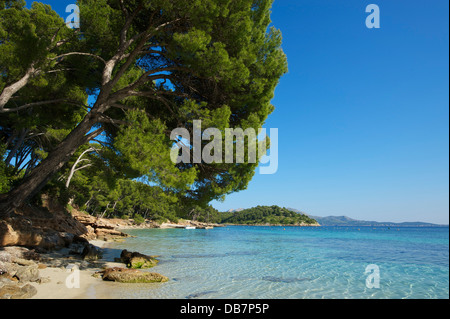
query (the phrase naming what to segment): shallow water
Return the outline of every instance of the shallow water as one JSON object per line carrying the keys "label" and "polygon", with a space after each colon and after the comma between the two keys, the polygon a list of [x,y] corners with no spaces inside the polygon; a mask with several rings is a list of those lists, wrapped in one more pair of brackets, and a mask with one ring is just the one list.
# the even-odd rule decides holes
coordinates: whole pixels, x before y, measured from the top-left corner
{"label": "shallow water", "polygon": [[[123,249],[151,255],[159,255],[160,264],[150,270],[170,277],[170,282],[162,284],[121,284],[120,288],[109,291],[114,298],[225,299],[269,299],[314,298],[336,299],[349,298],[353,299],[372,298],[380,299],[421,298],[449,298],[449,227],[444,228],[322,227],[317,228],[281,227],[256,227],[233,226],[209,230],[162,229],[132,230],[126,231],[135,237],[113,246],[117,255]],[[370,280],[368,288],[366,281],[373,271],[365,273],[368,265],[377,265],[379,272],[379,288],[369,288],[377,279]]]}

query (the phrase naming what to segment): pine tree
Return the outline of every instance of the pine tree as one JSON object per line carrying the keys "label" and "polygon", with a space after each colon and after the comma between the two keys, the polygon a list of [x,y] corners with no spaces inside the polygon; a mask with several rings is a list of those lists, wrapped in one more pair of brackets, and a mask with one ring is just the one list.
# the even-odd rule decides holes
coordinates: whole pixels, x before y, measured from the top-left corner
{"label": "pine tree", "polygon": [[[82,90],[96,95],[95,103],[84,110],[85,114],[60,142],[56,143],[22,181],[7,194],[0,197],[0,211],[8,212],[21,205],[31,196],[39,192],[74,155],[80,147],[94,140],[102,133],[108,142],[103,144],[118,153],[138,172],[163,189],[182,193],[186,202],[195,201],[203,204],[235,191],[244,190],[254,174],[257,163],[230,164],[182,163],[175,165],[170,162],[170,131],[178,127],[185,127],[193,134],[193,120],[201,120],[208,125],[222,129],[229,127],[260,128],[274,108],[270,102],[279,79],[287,70],[286,58],[281,48],[281,33],[270,27],[270,8],[273,0],[179,0],[175,1],[157,0],[78,0],[81,13],[81,29],[79,33],[61,28],[49,28],[47,33],[31,35],[35,42],[29,42],[35,50],[28,50],[27,56],[20,57],[20,69],[3,71],[7,77],[13,77],[17,80],[1,84],[0,112],[13,113],[25,118],[31,115],[24,111],[43,106],[40,96],[34,96],[29,92],[37,69],[62,75],[60,81],[78,84]],[[1,15],[16,14],[18,24],[31,24],[30,30],[35,30],[29,10],[20,5],[21,1],[3,1]],[[73,99],[63,87],[55,92],[56,101],[45,101],[45,108],[50,116],[57,105],[68,106],[81,103],[80,99]],[[43,17],[55,15],[48,6],[34,3],[35,16]],[[11,44],[1,41],[0,51],[22,45],[20,37],[11,40]],[[23,103],[15,108],[13,102],[18,96]],[[15,85],[13,91],[8,90],[11,82]],[[6,62],[2,60],[0,66],[5,70]],[[61,26],[61,20],[55,19],[55,24]]]}

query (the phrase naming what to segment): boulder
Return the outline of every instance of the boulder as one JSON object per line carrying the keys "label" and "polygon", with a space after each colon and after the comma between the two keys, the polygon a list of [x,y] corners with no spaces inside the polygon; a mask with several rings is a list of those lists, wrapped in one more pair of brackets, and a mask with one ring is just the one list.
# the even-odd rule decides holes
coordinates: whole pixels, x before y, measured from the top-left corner
{"label": "boulder", "polygon": [[113,268],[108,268],[101,272],[103,280],[108,281],[113,281],[123,283],[159,283],[166,282],[170,279],[165,276],[155,273],[146,272],[135,269],[131,269],[115,267]]}
{"label": "boulder", "polygon": [[18,271],[19,265],[15,264],[16,263],[12,263],[4,262],[2,266],[2,274],[5,274],[11,277],[14,277],[17,271]]}
{"label": "boulder", "polygon": [[85,246],[81,254],[82,259],[91,261],[101,259],[102,257],[102,251],[95,246],[91,244],[89,244]]}
{"label": "boulder", "polygon": [[105,219],[94,217],[84,213],[74,210],[72,213],[73,217],[86,228],[86,232],[82,236],[90,240],[93,239],[105,238],[128,237],[128,235],[120,231],[116,230],[117,225]]}
{"label": "boulder", "polygon": [[17,284],[7,284],[1,287],[0,288],[0,299],[28,299],[32,297],[37,294],[37,289],[33,286],[29,284],[25,285],[26,286],[21,287]]}
{"label": "boulder", "polygon": [[50,250],[68,247],[72,242],[75,235],[80,236],[88,232],[86,227],[71,216],[62,210],[51,212],[39,207],[33,207],[26,205],[16,210],[14,215],[5,219],[0,220],[0,247],[14,246],[31,247],[39,247],[43,250]]}
{"label": "boulder", "polygon": [[159,261],[153,257],[156,257],[154,256],[149,256],[136,252],[130,252],[126,250],[123,250],[121,254],[121,258],[122,262],[126,264],[128,268],[139,269],[146,269],[151,268],[157,265]]}
{"label": "boulder", "polygon": [[4,256],[9,255],[11,260],[20,259],[39,261],[40,259],[40,254],[34,250],[23,247],[11,246],[10,247],[6,247],[0,248],[0,255],[3,253]]}
{"label": "boulder", "polygon": [[88,240],[96,239],[97,237],[96,232],[95,234],[95,229],[91,226],[90,225],[86,225],[86,228],[87,232],[82,236]]}
{"label": "boulder", "polygon": [[19,221],[11,219],[9,220],[0,220],[0,246],[36,246],[40,245],[43,239],[42,231],[38,229],[34,229],[27,223],[23,221]]}
{"label": "boulder", "polygon": [[18,267],[14,275],[19,281],[23,283],[32,282],[37,282],[40,278],[39,274],[39,270],[37,265],[33,265],[29,266],[18,266]]}

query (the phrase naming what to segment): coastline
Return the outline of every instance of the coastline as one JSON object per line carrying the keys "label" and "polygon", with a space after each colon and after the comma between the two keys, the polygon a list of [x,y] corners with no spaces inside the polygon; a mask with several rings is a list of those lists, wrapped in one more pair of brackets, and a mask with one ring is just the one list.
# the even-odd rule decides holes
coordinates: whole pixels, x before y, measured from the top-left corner
{"label": "coastline", "polygon": [[[0,299],[109,299],[113,290],[120,289],[121,282],[105,281],[99,273],[105,269],[119,268],[124,270],[124,263],[113,261],[120,252],[110,248],[111,241],[97,240],[89,240],[90,247],[98,253],[100,258],[94,260],[82,258],[79,254],[77,257],[74,253],[81,246],[71,245],[62,249],[43,253],[38,253],[24,247],[13,246],[5,247],[1,251],[0,269],[7,269],[6,273],[0,271]],[[5,262],[5,256],[9,257],[9,262]]]}
{"label": "coastline", "polygon": [[[162,225],[148,220],[138,225],[132,220],[96,218],[73,208],[69,215],[60,207],[52,208],[47,211],[36,208],[24,209],[16,212],[14,217],[0,221],[0,299],[110,299],[116,290],[124,287],[122,281],[131,278],[140,282],[158,282],[158,280],[169,280],[161,274],[151,277],[152,272],[130,270],[120,257],[123,251],[111,248],[112,243],[126,239],[129,235],[121,231],[130,229],[175,228],[195,226],[199,229],[208,229],[212,227],[222,227],[221,225],[182,220],[175,224],[168,221]],[[106,270],[115,272],[106,274]],[[118,275],[122,278],[110,278]],[[27,225],[23,220],[30,220]]]}
{"label": "coastline", "polygon": [[[51,264],[61,262],[60,266],[51,266],[40,270],[41,277],[50,277],[50,282],[40,283],[29,283],[37,289],[37,293],[30,299],[109,299],[133,297],[138,299],[145,298],[158,298],[158,293],[153,295],[152,289],[147,289],[145,285],[125,284],[117,282],[104,281],[100,278],[92,276],[103,267],[124,267],[124,263],[113,261],[127,245],[115,246],[116,241],[92,240],[88,242],[100,249],[104,254],[102,258],[93,262],[85,262],[78,258],[75,259],[67,253],[69,248],[59,251],[41,254],[42,260],[38,263]],[[287,276],[277,272],[273,273],[259,270],[256,276],[253,271],[236,275],[239,280],[233,282],[233,286],[242,284],[241,289],[245,289],[245,282],[261,282],[267,285],[284,285],[286,289],[297,284],[314,286],[314,275],[307,274]],[[173,289],[175,282],[176,289],[184,292],[180,295],[176,295],[176,298],[182,298],[195,299],[204,294],[216,294],[221,291],[212,288],[208,285],[192,286],[195,280],[204,273],[191,273],[182,281],[177,282],[179,275],[174,273],[173,269],[166,272],[173,278],[177,280],[163,290]],[[65,266],[66,262],[81,263],[80,276],[80,288],[66,288],[65,281],[70,274]],[[240,258],[248,253],[247,246],[242,246],[237,252],[244,252],[243,255],[212,254],[211,258],[216,260],[220,257],[233,258]],[[204,258],[202,250],[196,252],[192,252],[193,256],[200,254],[196,257]],[[229,282],[219,276],[216,280],[223,280],[225,287]],[[207,260],[195,258],[193,262],[198,261],[203,264]],[[142,245],[134,247],[139,250],[145,250]],[[190,231],[180,231],[190,237]],[[189,254],[178,256],[182,258],[189,258]],[[236,234],[246,230],[236,229]],[[49,258],[54,258],[52,262],[44,261]],[[375,236],[389,233],[382,232]],[[272,298],[274,296],[268,293],[268,297]],[[156,288],[161,287],[157,285],[151,288]],[[305,256],[310,253],[304,251]],[[202,235],[202,231],[196,233]],[[288,237],[286,244],[290,242]],[[370,230],[367,234],[373,233]],[[270,258],[270,254],[265,256]],[[299,293],[299,297],[304,296]],[[209,265],[217,264],[214,262]]]}

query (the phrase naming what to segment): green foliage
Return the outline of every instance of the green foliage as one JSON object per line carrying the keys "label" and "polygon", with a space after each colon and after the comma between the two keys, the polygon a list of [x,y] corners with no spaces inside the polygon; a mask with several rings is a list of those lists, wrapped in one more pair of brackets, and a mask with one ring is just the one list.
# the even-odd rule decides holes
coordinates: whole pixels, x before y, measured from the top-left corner
{"label": "green foliage", "polygon": [[72,213],[73,209],[72,205],[68,204],[67,204],[66,208],[69,213]]}
{"label": "green foliage", "polygon": [[[151,186],[149,182],[144,179],[137,180],[129,178],[136,175],[134,171],[130,171],[126,168],[122,168],[117,161],[117,154],[101,147],[100,145],[95,145],[97,152],[92,152],[85,156],[83,164],[88,163],[90,166],[76,172],[73,177],[68,192],[73,200],[75,205],[93,215],[104,217],[134,218],[136,222],[142,222],[146,219],[156,220],[163,218],[164,221],[174,215],[174,206],[178,200],[175,194],[156,186]],[[70,161],[62,175],[62,182],[66,178],[74,161]],[[77,152],[78,155],[82,153],[83,149]]]}
{"label": "green foliage", "polygon": [[[85,45],[105,59],[112,57],[119,42],[119,34],[124,22],[123,10],[137,13],[129,32],[131,37],[147,30],[156,30],[148,46],[152,53],[144,55],[116,82],[114,91],[119,92],[145,71],[162,68],[169,69],[166,79],[144,83],[135,89],[144,95],[137,93],[122,100],[128,109],[135,108],[144,112],[131,111],[125,116],[116,110],[109,110],[107,114],[112,118],[119,118],[131,124],[119,130],[108,125],[108,131],[115,140],[115,148],[124,156],[131,166],[153,182],[166,189],[176,190],[193,204],[204,206],[212,200],[222,199],[225,195],[245,189],[252,178],[257,164],[253,163],[234,164],[218,163],[181,163],[175,166],[170,163],[168,150],[172,145],[167,138],[168,132],[178,127],[187,128],[193,137],[193,120],[202,120],[204,127],[216,127],[224,132],[225,128],[261,128],[268,116],[274,109],[270,102],[279,79],[287,70],[286,58],[281,48],[281,35],[279,31],[269,27],[271,0],[242,0],[224,1],[206,0],[150,1],[128,1],[121,6],[119,1],[79,0]],[[158,28],[162,25],[171,25],[166,28]],[[151,26],[148,17],[152,17]]]}
{"label": "green foliage", "polygon": [[115,141],[115,146],[122,154],[130,165],[131,168],[139,172],[142,176],[146,176],[149,182],[157,184],[166,189],[171,189],[174,191],[181,191],[186,190],[194,183],[196,176],[196,170],[193,168],[180,172],[172,162],[170,158],[170,147],[172,143],[165,133],[167,127],[159,120],[150,121],[144,112],[138,111],[131,111],[127,113],[127,120],[135,125],[125,126],[119,133]]}
{"label": "green foliage", "polygon": [[287,209],[276,206],[259,206],[233,213],[223,213],[222,218],[222,223],[231,224],[263,225],[267,224],[276,225],[290,225],[313,224],[317,223],[315,220],[303,214],[296,213]]}
{"label": "green foliage", "polygon": [[193,205],[193,206],[180,203],[177,209],[179,217],[185,219],[189,220],[193,220],[201,222],[212,223],[220,223],[222,218],[221,217],[221,213],[210,205],[204,206],[204,207],[197,205]]}
{"label": "green foliage", "polygon": [[5,148],[4,146],[0,144],[0,195],[9,191],[9,180],[7,170],[7,166],[5,162],[3,161],[5,152]]}
{"label": "green foliage", "polygon": [[136,215],[134,218],[134,223],[138,225],[139,225],[145,222],[145,219],[140,215]]}
{"label": "green foliage", "polygon": [[[170,159],[171,142],[169,133],[176,128],[186,128],[193,137],[193,120],[202,120],[203,128],[214,127],[224,132],[226,128],[260,129],[274,108],[271,103],[278,80],[287,70],[287,60],[281,48],[281,33],[270,25],[270,10],[273,0],[199,0],[155,1],[77,0],[81,13],[81,31],[69,30],[61,18],[47,5],[36,2],[27,8],[24,1],[0,1],[0,91],[18,80],[32,68],[36,69],[27,85],[19,90],[4,107],[9,109],[35,102],[59,99],[63,102],[35,106],[14,112],[0,113],[0,138],[6,147],[4,154],[10,158],[4,166],[12,166],[12,174],[17,179],[30,176],[56,156],[60,160],[53,167],[63,167],[52,181],[48,175],[36,185],[37,189],[44,181],[51,180],[45,191],[61,197],[65,203],[70,199],[91,214],[101,216],[124,216],[157,220],[176,219],[193,211],[199,220],[219,221],[218,212],[207,206],[210,201],[223,199],[225,195],[245,189],[253,176],[258,163],[172,163]],[[86,121],[91,125],[81,132],[85,135],[94,129],[104,129],[104,135],[95,147],[100,150],[87,154],[82,160],[87,166],[75,172],[68,190],[64,185],[76,160],[91,145],[84,145],[89,139],[78,138],[74,143],[70,138]],[[90,108],[86,107],[88,94],[96,95],[98,101]],[[116,63],[108,76],[107,61]]]}
{"label": "green foliage", "polygon": [[[5,110],[14,109],[27,104],[48,101],[59,101],[46,104],[41,104],[15,112],[0,113],[0,138],[6,148],[6,158],[11,181],[22,179],[64,139],[82,119],[86,113],[84,106],[88,100],[84,80],[77,76],[78,72],[74,72],[76,67],[81,69],[86,65],[72,58],[62,59],[55,59],[55,57],[74,48],[71,43],[76,39],[74,31],[66,27],[63,19],[47,5],[35,1],[29,8],[25,7],[25,1],[1,1],[0,6],[0,94],[7,87],[19,81],[30,69],[34,69],[27,84],[14,95],[4,107]],[[74,70],[67,73],[63,70]],[[64,44],[59,44],[64,38]],[[11,162],[14,157],[15,161]]]}

